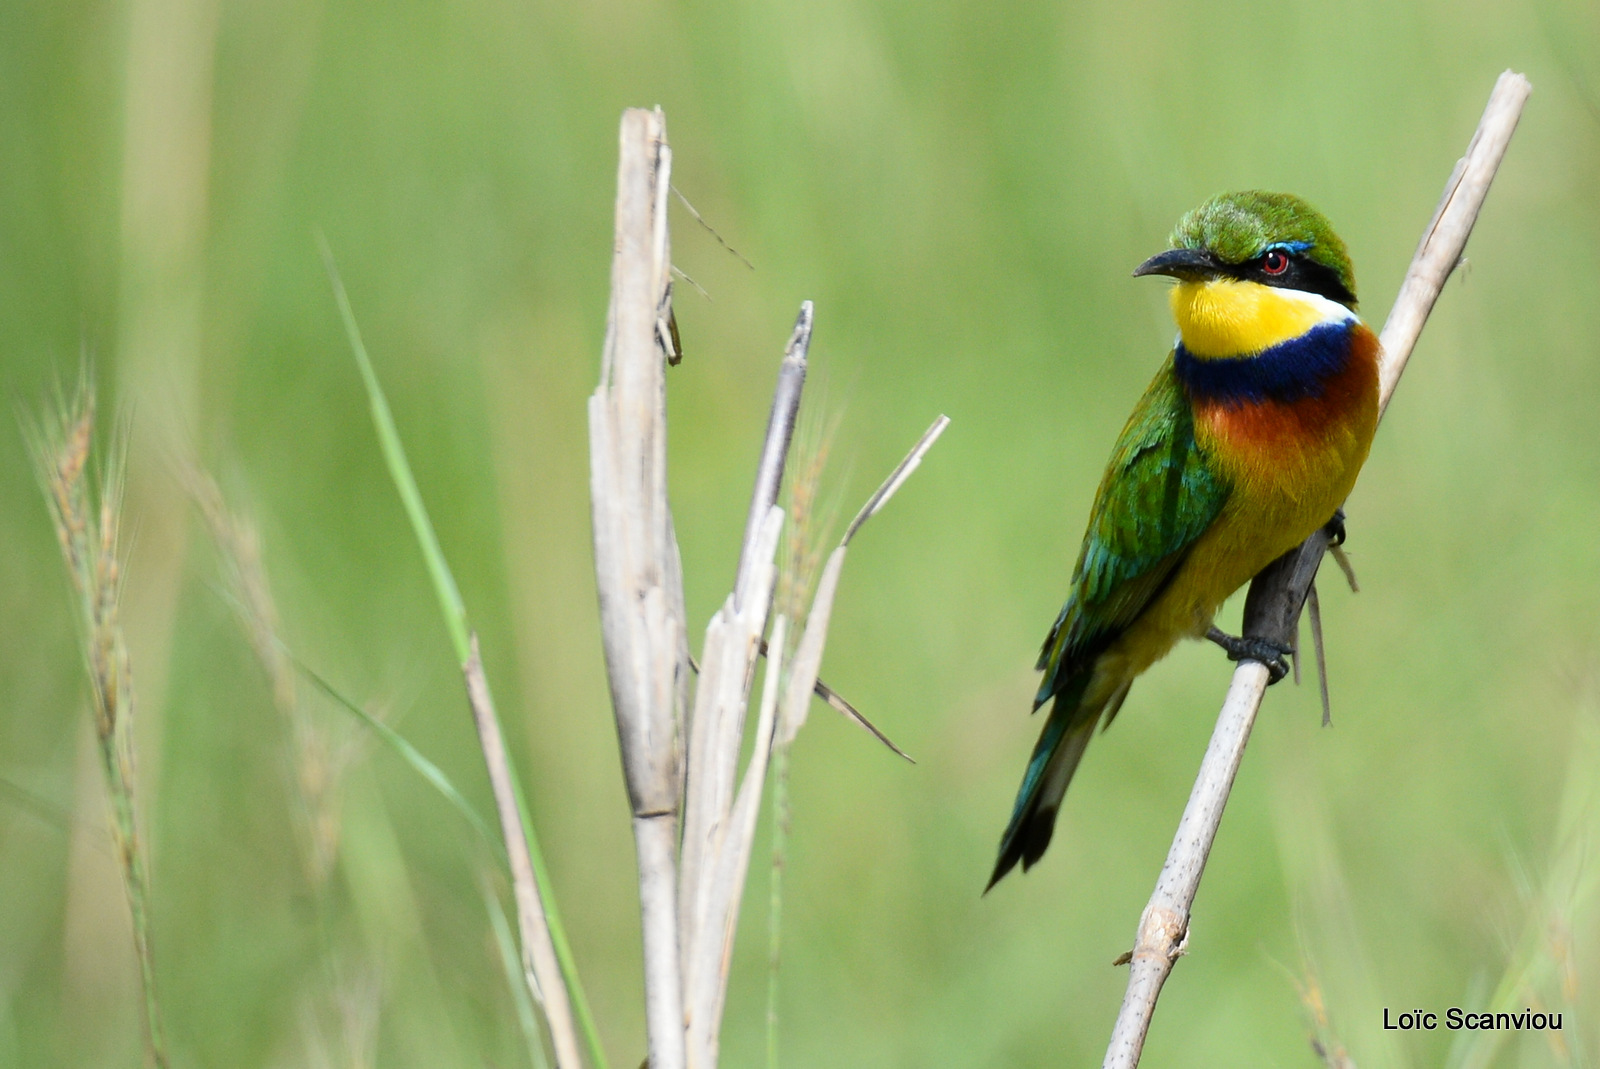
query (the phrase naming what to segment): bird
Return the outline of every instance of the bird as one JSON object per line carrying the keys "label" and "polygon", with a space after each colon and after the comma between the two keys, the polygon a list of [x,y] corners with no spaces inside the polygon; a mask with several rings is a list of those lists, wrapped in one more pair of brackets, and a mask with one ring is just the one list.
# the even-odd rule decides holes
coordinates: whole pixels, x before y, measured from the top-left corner
{"label": "bird", "polygon": [[1270,683],[1286,675],[1289,648],[1264,639],[1226,635],[1212,623],[1220,604],[1267,565],[1323,526],[1343,541],[1343,505],[1368,454],[1379,417],[1378,338],[1358,316],[1354,276],[1347,248],[1322,213],[1292,194],[1254,190],[1217,195],[1178,219],[1169,248],[1138,265],[1133,276],[1165,275],[1175,280],[1169,296],[1178,334],[1173,347],[1122,429],[1096,493],[1066,600],[1043,644],[1036,666],[1043,676],[1032,707],[1053,704],[1025,772],[986,893],[1019,863],[1029,870],[1048,848],[1062,799],[1095,729],[1112,723],[1136,678],[1186,637],[1213,640],[1234,660],[1253,659],[1268,665]]}

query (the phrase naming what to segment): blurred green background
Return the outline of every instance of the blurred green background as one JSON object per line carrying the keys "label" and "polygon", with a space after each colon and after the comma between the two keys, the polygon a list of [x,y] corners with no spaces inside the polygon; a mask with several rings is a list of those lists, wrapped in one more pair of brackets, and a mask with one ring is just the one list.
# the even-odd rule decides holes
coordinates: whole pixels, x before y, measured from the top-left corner
{"label": "blurred green background", "polygon": [[[1593,903],[1600,698],[1600,10],[1589,0],[1314,3],[616,3],[13,0],[0,6],[0,391],[29,418],[89,354],[104,405],[131,415],[127,623],[140,704],[137,734],[163,1008],[176,1066],[525,1066],[467,826],[403,763],[303,685],[300,700],[335,752],[337,861],[319,881],[302,865],[286,723],[223,594],[217,553],[175,473],[193,454],[258,526],[286,638],[303,659],[411,737],[486,814],[490,799],[445,631],[376,442],[313,238],[328,237],[475,622],[613,1066],[634,1069],[644,1052],[632,846],[598,639],[589,538],[584,400],[596,382],[606,303],[618,114],[628,105],[665,107],[678,188],[756,269],[747,269],[674,205],[674,261],[711,295],[678,286],[686,361],[669,376],[673,497],[695,637],[729,588],[776,361],[801,298],[817,302],[811,406],[843,413],[828,481],[851,511],[940,411],[954,422],[917,475],[854,545],[823,673],[919,759],[907,767],[822,708],[794,749],[780,1028],[785,1067],[1098,1065],[1126,976],[1109,962],[1128,947],[1208,736],[1230,668],[1216,650],[1188,644],[1145,678],[1085,762],[1043,865],[979,898],[1037,723],[1027,718],[1036,645],[1059,607],[1101,463],[1173,334],[1162,284],[1128,278],[1184,210],[1225,188],[1290,189],[1322,207],[1351,246],[1367,316],[1378,322],[1499,71],[1525,70],[1536,89],[1460,271],[1438,305],[1349,508],[1361,595],[1324,583],[1335,726],[1321,730],[1314,685],[1271,692],[1197,901],[1190,952],[1166,989],[1147,1051],[1148,1066],[1314,1066],[1312,1001],[1358,1066],[1596,1064],[1600,1050],[1600,929]],[[0,440],[0,1065],[127,1066],[140,1060],[137,973],[110,843],[67,581],[20,433]],[[1513,1002],[1565,1010],[1565,1032],[1451,1051],[1452,1035],[1384,1032],[1382,1009],[1486,1007],[1494,986],[1525,969]],[[724,1034],[725,1065],[763,1063],[767,876],[758,844]]]}

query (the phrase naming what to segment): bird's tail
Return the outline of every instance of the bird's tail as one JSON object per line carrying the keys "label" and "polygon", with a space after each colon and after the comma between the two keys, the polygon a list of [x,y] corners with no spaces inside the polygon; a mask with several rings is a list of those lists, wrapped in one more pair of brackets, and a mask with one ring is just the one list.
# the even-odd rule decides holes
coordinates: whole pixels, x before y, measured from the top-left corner
{"label": "bird's tail", "polygon": [[[1095,673],[1092,668],[1080,673],[1056,694],[1049,717],[1034,750],[1018,792],[1013,814],[1002,838],[997,861],[985,894],[1021,861],[1025,871],[1038,861],[1049,845],[1060,804],[1097,724],[1108,707],[1113,715],[1128,691],[1127,683],[1114,689],[1109,696],[1085,702]],[[1102,686],[1093,689],[1104,693]]]}

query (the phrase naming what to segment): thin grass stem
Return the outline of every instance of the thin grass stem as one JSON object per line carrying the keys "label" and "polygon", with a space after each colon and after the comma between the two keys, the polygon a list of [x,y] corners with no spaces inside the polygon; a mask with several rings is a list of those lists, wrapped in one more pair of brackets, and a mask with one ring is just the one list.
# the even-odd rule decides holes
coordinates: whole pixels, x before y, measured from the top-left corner
{"label": "thin grass stem", "polygon": [[[557,1049],[557,1059],[562,1068],[581,1065],[575,1048],[566,1051],[566,1036],[573,1031],[573,1010],[584,1035],[594,1069],[606,1069],[607,1062],[566,937],[520,780],[508,759],[498,769],[483,729],[490,726],[495,737],[502,733],[487,682],[477,658],[463,600],[442,551],[411,470],[394,420],[362,339],[355,316],[327,242],[319,236],[319,244],[354,357],[363,378],[382,452],[422,551],[460,667],[464,673],[492,781],[504,780],[505,790],[495,793],[516,882],[518,853],[526,852],[532,883],[519,897],[519,924],[524,936],[524,955],[531,952],[526,942],[533,932],[547,932],[559,974],[542,982],[545,1012]],[[522,916],[526,906],[539,904],[538,916]]]}

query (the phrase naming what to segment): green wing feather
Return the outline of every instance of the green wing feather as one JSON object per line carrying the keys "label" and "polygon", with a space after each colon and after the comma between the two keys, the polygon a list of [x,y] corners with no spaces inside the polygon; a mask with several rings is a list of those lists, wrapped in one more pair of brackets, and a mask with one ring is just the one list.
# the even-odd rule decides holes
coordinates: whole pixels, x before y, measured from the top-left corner
{"label": "green wing feather", "polygon": [[1046,673],[1035,701],[1036,707],[1060,691],[1069,679],[1083,671],[1158,595],[1190,547],[1209,526],[1226,502],[1231,487],[1213,469],[1195,441],[1191,409],[1176,379],[1170,356],[1139,402],[1118,439],[1096,497],[1067,600],[1043,646],[1037,667]]}
{"label": "green wing feather", "polygon": [[1230,490],[1195,442],[1191,409],[1175,378],[1170,356],[1146,391],[1120,435],[1097,494],[1067,600],[1043,646],[1037,667],[1046,673],[1034,706],[1056,699],[1025,773],[988,887],[992,887],[1020,861],[1026,869],[1041,857],[1051,838],[1059,804],[1098,720],[1114,716],[1127,692],[1129,680],[1091,700],[1088,693],[1096,659],[1162,591],[1195,541],[1205,532],[1225,504]]}

